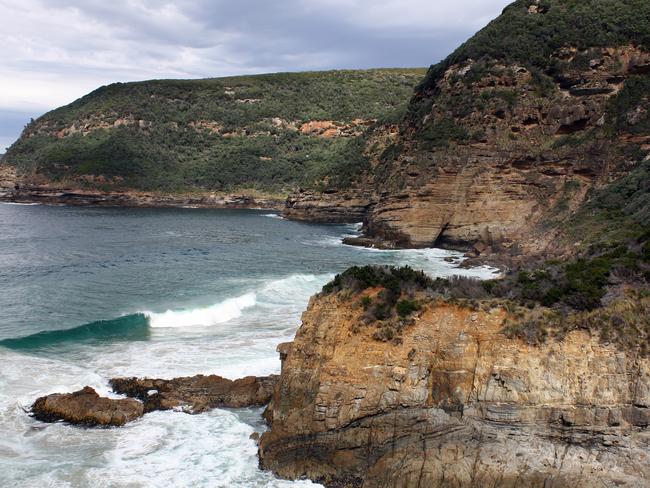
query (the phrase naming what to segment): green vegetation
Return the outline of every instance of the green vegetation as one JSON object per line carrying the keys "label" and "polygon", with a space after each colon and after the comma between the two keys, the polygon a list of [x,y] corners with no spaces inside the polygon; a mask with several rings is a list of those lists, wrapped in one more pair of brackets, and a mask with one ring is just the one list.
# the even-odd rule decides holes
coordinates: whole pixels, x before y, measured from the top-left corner
{"label": "green vegetation", "polygon": [[14,165],[22,175],[41,175],[54,180],[77,180],[80,175],[102,175],[114,184],[138,189],[166,191],[256,189],[278,191],[290,190],[298,186],[330,185],[345,186],[369,167],[364,153],[365,139],[354,135],[365,130],[361,124],[343,137],[326,138],[302,133],[298,128],[307,121],[332,121],[342,126],[349,125],[356,119],[385,120],[401,116],[414,87],[426,73],[423,69],[380,70],[291,73],[198,80],[167,80],[107,85],[66,106],[53,111],[29,124],[23,137],[10,148],[2,163]]}
{"label": "green vegetation", "polygon": [[593,191],[589,199],[564,225],[562,230],[574,241],[580,241],[583,246],[605,246],[611,248],[639,240],[643,241],[648,239],[647,234],[650,223],[650,161],[645,161],[638,164],[631,172],[612,183],[600,189]]}
{"label": "green vegetation", "polygon": [[415,301],[411,300],[400,300],[396,305],[396,311],[399,317],[405,318],[417,311],[422,307]]}
{"label": "green vegetation", "polygon": [[456,123],[452,118],[443,118],[443,119],[431,122],[424,125],[418,134],[423,149],[431,149],[435,147],[447,147],[450,141],[462,141],[468,138],[467,131]]}
{"label": "green vegetation", "polygon": [[400,295],[406,290],[421,290],[431,286],[432,279],[423,272],[414,270],[408,266],[400,267],[360,266],[353,266],[343,273],[335,276],[334,280],[323,286],[323,293],[329,294],[347,290],[358,292],[371,288],[384,288],[389,294],[391,304],[395,304]]}
{"label": "green vegetation", "polygon": [[[502,15],[490,23],[443,61],[431,67],[420,89],[426,90],[433,89],[437,81],[450,66],[471,59],[478,61],[488,58],[521,65],[546,71],[552,53],[561,47],[572,46],[582,50],[594,47],[633,44],[650,48],[650,3],[645,0],[543,0],[537,4],[534,0],[518,0],[504,9]],[[535,4],[539,13],[531,14],[528,9]]]}
{"label": "green vegetation", "polygon": [[612,98],[608,107],[608,124],[612,133],[615,134],[625,132],[633,134],[650,134],[650,77],[637,75],[629,78],[621,91],[617,96]]}
{"label": "green vegetation", "polygon": [[371,266],[359,267],[355,266],[336,276],[334,280],[323,287],[323,294],[341,293],[358,294],[370,289],[378,289],[374,296],[365,295],[361,297],[360,304],[364,309],[363,324],[357,327],[374,325],[375,329],[373,336],[374,340],[399,343],[402,331],[411,324],[411,316],[421,308],[420,303],[414,298],[416,293],[430,288],[433,284],[433,280],[420,271],[416,271],[409,267],[387,267]]}
{"label": "green vegetation", "polygon": [[568,333],[575,330],[584,330],[598,334],[601,341],[615,344],[624,351],[636,351],[643,356],[650,356],[650,296],[646,290],[638,290],[629,293],[603,306],[591,311],[573,312],[557,308],[524,308],[510,305],[512,315],[503,331],[507,336],[520,338],[531,344],[541,344],[550,338],[561,339]]}
{"label": "green vegetation", "polygon": [[323,294],[341,293],[347,298],[362,295],[358,304],[363,308],[362,323],[352,329],[357,332],[363,327],[374,326],[373,338],[379,341],[401,343],[401,334],[413,322],[412,315],[421,309],[423,303],[434,300],[441,300],[474,310],[504,307],[509,316],[503,333],[510,337],[518,337],[532,344],[540,344],[550,338],[561,339],[570,331],[581,329],[598,333],[602,341],[614,343],[626,350],[634,350],[644,355],[650,355],[650,228],[639,238],[614,248],[594,247],[584,256],[572,259],[566,262],[550,261],[510,272],[503,279],[484,281],[463,277],[433,280],[424,274],[407,267],[400,268],[371,266],[350,268],[323,287]]}

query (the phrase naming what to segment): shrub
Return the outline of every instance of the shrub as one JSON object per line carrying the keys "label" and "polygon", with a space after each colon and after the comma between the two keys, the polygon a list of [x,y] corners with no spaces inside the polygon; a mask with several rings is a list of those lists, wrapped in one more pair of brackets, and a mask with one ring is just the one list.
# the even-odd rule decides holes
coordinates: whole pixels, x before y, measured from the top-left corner
{"label": "shrub", "polygon": [[467,131],[456,123],[452,118],[444,118],[439,120],[429,122],[420,129],[416,136],[421,143],[424,149],[430,149],[434,147],[444,147],[448,146],[450,142],[454,141],[461,142],[467,140],[469,136]]}
{"label": "shrub", "polygon": [[396,311],[399,316],[403,318],[408,316],[417,311],[421,308],[417,302],[409,300],[400,300],[396,305]]}
{"label": "shrub", "polygon": [[426,91],[434,90],[437,83],[450,66],[461,63],[469,59],[482,60],[489,58],[512,64],[519,64],[546,72],[552,54],[561,47],[570,46],[583,50],[593,47],[635,44],[648,48],[650,43],[650,4],[645,0],[545,0],[538,5],[540,15],[529,15],[528,10],[531,0],[518,0],[505,8],[501,16],[494,20],[440,63],[431,67],[419,89]]}

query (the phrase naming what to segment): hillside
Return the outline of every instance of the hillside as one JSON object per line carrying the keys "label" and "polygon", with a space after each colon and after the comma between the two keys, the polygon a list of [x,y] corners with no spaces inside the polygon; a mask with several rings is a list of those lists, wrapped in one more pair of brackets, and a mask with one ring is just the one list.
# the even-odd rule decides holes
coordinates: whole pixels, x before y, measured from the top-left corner
{"label": "hillside", "polygon": [[[344,207],[354,200],[349,219],[358,220],[360,208],[365,215],[368,243],[386,246],[425,247],[434,245],[468,249],[478,244],[481,252],[533,253],[570,251],[575,241],[568,232],[586,219],[595,224],[594,215],[586,206],[596,195],[611,208],[600,217],[614,218],[610,226],[624,228],[623,222],[647,225],[646,212],[629,212],[619,206],[624,200],[602,196],[617,186],[608,186],[617,179],[628,178],[622,185],[635,194],[638,208],[649,202],[646,180],[632,175],[645,172],[643,166],[650,156],[650,2],[635,0],[543,0],[518,0],[506,8],[505,12],[438,65],[433,65],[413,96],[406,116],[398,126],[377,127],[368,138],[371,169],[353,185],[353,190],[332,187],[324,196],[308,192],[291,196],[288,214],[293,217],[327,215],[327,207]],[[583,228],[591,236],[596,228],[591,224]]]}
{"label": "hillside", "polygon": [[230,191],[244,188],[284,192],[302,185],[311,186],[334,174],[339,185],[345,185],[353,174],[363,169],[368,162],[362,153],[363,145],[359,138],[373,121],[400,117],[415,86],[425,75],[424,69],[381,69],[377,70],[291,73],[198,80],[163,80],[133,83],[119,83],[103,87],[68,105],[48,113],[28,125],[20,138],[8,151],[1,163],[16,168],[20,180],[29,183],[53,182],[70,186],[110,189],[128,188],[151,191]]}

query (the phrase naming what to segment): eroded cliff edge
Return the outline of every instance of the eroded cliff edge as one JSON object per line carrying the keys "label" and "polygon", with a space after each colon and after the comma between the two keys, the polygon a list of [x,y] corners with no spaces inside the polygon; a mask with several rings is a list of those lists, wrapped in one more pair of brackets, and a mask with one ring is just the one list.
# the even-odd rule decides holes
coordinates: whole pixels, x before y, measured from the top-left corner
{"label": "eroded cliff edge", "polygon": [[344,290],[324,293],[312,299],[294,341],[278,347],[283,360],[281,377],[266,415],[272,428],[260,438],[260,464],[285,478],[307,477],[335,487],[537,486],[541,487],[650,486],[650,361],[636,349],[603,342],[598,335],[580,328],[536,346],[504,334],[504,327],[512,315],[507,306],[492,301],[475,304],[442,300],[418,291],[410,297],[417,306],[402,308],[404,317],[392,322],[393,333],[386,334],[386,320],[368,321],[368,305],[380,299],[382,288],[371,287],[359,292]]}

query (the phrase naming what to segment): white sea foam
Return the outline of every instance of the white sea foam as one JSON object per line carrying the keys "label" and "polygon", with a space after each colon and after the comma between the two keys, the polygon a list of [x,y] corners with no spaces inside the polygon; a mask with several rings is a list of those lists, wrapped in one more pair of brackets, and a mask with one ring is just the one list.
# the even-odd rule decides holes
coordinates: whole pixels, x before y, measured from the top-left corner
{"label": "white sea foam", "polygon": [[31,203],[11,202],[0,202],[0,204],[18,206],[34,206],[41,205],[43,204],[35,202]]}
{"label": "white sea foam", "polygon": [[193,416],[177,412],[154,412],[119,429],[78,429],[65,424],[43,424],[32,419],[22,410],[38,396],[58,391],[73,391],[85,385],[94,386],[103,396],[108,393],[105,378],[89,369],[95,364],[88,364],[83,367],[55,359],[41,358],[0,349],[0,360],[4,366],[0,380],[0,466],[10,462],[10,469],[0,469],[0,486],[14,487],[31,486],[73,487],[84,486],[111,487],[119,486],[156,487],[182,487],[287,488],[297,486],[320,486],[305,482],[293,483],[276,479],[272,474],[258,470],[255,442],[250,439],[251,432],[264,428],[260,419],[261,411],[228,411],[216,410],[200,415]]}
{"label": "white sea foam", "polygon": [[284,220],[284,216],[283,218],[281,215],[274,213],[271,213],[267,214],[263,214],[264,218],[265,217],[277,219]]}
{"label": "white sea foam", "polygon": [[[115,447],[106,457],[101,467],[88,471],[88,480],[92,486],[118,486],[195,487],[199,486],[252,488],[296,486],[296,484],[276,480],[270,473],[257,470],[256,445],[250,438],[255,428],[241,421],[236,413],[217,410],[198,416],[191,416],[170,412],[158,412],[147,416],[140,422],[121,429],[115,437]],[[319,486],[303,482],[302,486]]]}
{"label": "white sea foam", "polygon": [[172,328],[198,326],[210,326],[227,322],[241,316],[243,311],[248,308],[255,306],[256,302],[256,295],[253,293],[248,293],[238,297],[227,299],[210,307],[197,309],[176,311],[170,310],[162,313],[148,312],[142,312],[148,317],[151,328]]}

